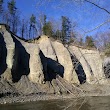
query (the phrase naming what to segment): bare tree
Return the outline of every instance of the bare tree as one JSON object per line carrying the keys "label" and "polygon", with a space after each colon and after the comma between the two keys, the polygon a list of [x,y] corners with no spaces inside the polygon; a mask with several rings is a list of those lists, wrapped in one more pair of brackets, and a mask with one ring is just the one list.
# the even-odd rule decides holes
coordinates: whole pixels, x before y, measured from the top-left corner
{"label": "bare tree", "polygon": [[43,27],[45,23],[46,15],[45,16],[42,12],[41,14],[40,12],[38,20],[39,22],[39,34],[41,35],[45,34],[43,32]]}
{"label": "bare tree", "polygon": [[104,33],[100,33],[96,35],[95,39],[95,43],[97,47],[101,50],[104,50],[106,46],[110,41],[110,33],[108,32],[102,32]]}

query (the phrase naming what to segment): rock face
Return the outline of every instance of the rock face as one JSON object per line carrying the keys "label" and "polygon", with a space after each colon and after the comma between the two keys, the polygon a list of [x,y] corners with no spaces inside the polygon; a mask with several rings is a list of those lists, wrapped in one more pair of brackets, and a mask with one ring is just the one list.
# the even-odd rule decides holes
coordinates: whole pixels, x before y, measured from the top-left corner
{"label": "rock face", "polygon": [[78,47],[72,46],[69,47],[70,51],[72,51],[80,62],[81,63],[84,70],[87,78],[86,79],[87,82],[91,84],[95,84],[98,83],[103,84],[101,83],[106,83],[106,82],[105,78],[102,64],[103,64],[102,60],[98,51],[94,50],[90,50],[84,49]]}
{"label": "rock face", "polygon": [[[32,43],[30,44],[22,41],[16,38],[15,36],[14,35],[15,41],[16,43],[16,39],[18,40],[18,45],[16,45],[17,50],[18,48],[19,55],[20,53],[22,57],[20,58],[22,62],[24,69],[23,67],[24,71],[22,72],[26,72],[24,74],[28,75],[28,77],[30,80],[31,81],[34,83],[39,83],[41,84],[44,78],[43,75],[43,69],[40,57],[40,50],[37,44],[32,44]],[[18,61],[19,59],[20,54],[18,57]]]}
{"label": "rock face", "polygon": [[92,70],[95,80],[94,84],[95,83],[99,83],[102,84],[106,83],[105,77],[103,69],[103,62],[100,56],[100,53],[98,51],[94,50],[88,50],[84,49],[83,48],[82,53],[88,62],[88,63],[90,66]]}
{"label": "rock face", "polygon": [[[74,46],[68,46],[70,47],[65,46],[61,43],[58,41],[53,41],[46,36],[42,36],[38,39],[37,40],[36,44],[34,43],[29,43],[25,42],[8,30],[5,25],[0,25],[0,74],[1,78],[0,81],[1,81],[5,82],[8,87],[10,92],[14,91],[26,95],[40,93],[55,93],[60,94],[69,92],[70,94],[75,86],[72,85],[76,84],[77,85],[82,84],[86,82],[90,84],[107,84],[106,79],[104,73],[102,64],[103,64],[102,60],[98,51],[85,49]],[[11,86],[13,89],[13,91],[10,90]],[[1,86],[2,85],[4,83],[0,82]],[[3,91],[6,87],[2,87],[4,88]],[[5,92],[6,93],[9,91]]]}
{"label": "rock face", "polygon": [[[12,78],[13,81],[15,82],[19,81],[22,75],[27,75],[32,82],[35,83],[41,83],[43,79],[43,70],[39,54],[40,54],[40,52],[39,48],[37,44],[30,44],[26,43],[23,41],[22,41],[15,36],[11,33],[10,33],[6,30],[1,30],[2,32],[0,33],[3,33],[2,36],[3,37],[6,48],[6,53],[5,51],[6,57],[6,66],[7,64],[6,70],[7,68],[11,70]],[[4,72],[3,77],[5,78],[9,75],[5,75],[5,73]]]}
{"label": "rock face", "polygon": [[53,41],[53,46],[55,50],[58,60],[58,62],[64,66],[64,79],[65,79],[69,82],[79,84],[79,81],[76,73],[74,69],[73,70],[74,66],[72,63],[72,61],[70,55],[68,51],[64,46],[63,44],[56,41],[54,43]]}
{"label": "rock face", "polygon": [[40,83],[41,84],[42,83],[44,78],[43,75],[43,69],[41,61],[40,56],[39,57],[40,51],[38,45],[32,44],[28,46],[27,47],[28,51],[27,51],[30,55],[29,68],[30,66],[30,72],[28,76],[31,81],[35,83]]}
{"label": "rock face", "polygon": [[47,58],[50,58],[56,61],[57,60],[56,57],[55,52],[52,45],[51,40],[46,36],[44,35],[40,37],[37,42],[38,42],[39,47],[40,49]]}
{"label": "rock face", "polygon": [[[79,83],[79,81],[77,76],[73,68],[74,66],[72,63],[70,55],[68,51],[64,46],[63,44],[56,41],[57,42],[53,42],[46,36],[40,36],[42,37],[38,39],[38,44],[40,48],[40,49],[47,58],[51,58],[46,60],[48,61],[47,62],[49,66],[51,69],[54,68],[54,70],[57,70],[58,66],[54,66],[58,63],[57,62],[63,66],[64,68],[64,73],[62,72],[62,73],[60,72],[62,75],[63,73],[62,77],[65,77],[63,78],[72,83],[80,84]],[[63,71],[61,67],[60,69],[59,67],[59,70]],[[54,62],[57,61],[55,65],[55,63],[52,62]],[[53,68],[52,66],[53,64]]]}
{"label": "rock face", "polygon": [[[14,59],[15,45],[15,43],[14,43],[12,38],[9,32],[5,29],[4,29],[1,34],[2,43],[4,46],[2,48],[2,52],[3,50],[2,56],[5,57],[1,60],[3,60],[3,66],[2,64],[4,70],[6,68],[10,69],[10,74],[11,74],[11,70],[13,65]],[[1,75],[5,78],[4,79],[10,80],[11,79],[11,75],[7,75],[6,76],[6,72],[4,75]]]}
{"label": "rock face", "polygon": [[64,74],[63,73],[63,68],[59,63],[58,65],[57,58],[57,57],[51,41],[47,36],[44,35],[40,37],[37,41],[38,44],[41,52],[41,55],[40,55],[42,62],[44,70],[45,80],[50,81],[55,78],[56,78],[56,73],[60,75]]}

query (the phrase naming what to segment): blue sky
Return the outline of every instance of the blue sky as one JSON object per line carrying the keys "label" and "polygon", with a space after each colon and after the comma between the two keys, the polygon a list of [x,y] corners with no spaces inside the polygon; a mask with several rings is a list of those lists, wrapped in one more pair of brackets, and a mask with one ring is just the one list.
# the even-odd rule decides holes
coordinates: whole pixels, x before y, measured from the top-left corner
{"label": "blue sky", "polygon": [[[32,13],[36,15],[36,17],[38,17],[38,13],[42,13],[47,15],[47,17],[49,20],[53,19],[57,21],[60,20],[61,16],[67,16],[73,21],[77,23],[77,25],[76,30],[82,34],[85,34],[84,32],[85,31],[91,30],[105,21],[109,19],[110,19],[110,15],[102,10],[88,3],[81,3],[83,4],[72,2],[72,0],[15,0],[16,2],[17,7],[20,11],[22,17],[27,18],[29,18],[30,17]],[[93,1],[100,6],[105,8],[110,11],[110,0],[91,0]],[[87,33],[86,34],[87,35],[94,35],[100,32],[107,31],[109,31],[110,29],[109,30],[110,23],[107,23],[107,24],[99,28],[94,31]],[[6,2],[11,0],[5,0]]]}

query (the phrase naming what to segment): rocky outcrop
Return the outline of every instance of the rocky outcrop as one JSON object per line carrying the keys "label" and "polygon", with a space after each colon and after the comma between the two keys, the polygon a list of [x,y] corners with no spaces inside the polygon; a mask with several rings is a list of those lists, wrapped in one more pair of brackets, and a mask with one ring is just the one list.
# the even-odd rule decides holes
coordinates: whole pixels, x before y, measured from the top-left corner
{"label": "rocky outcrop", "polygon": [[[40,49],[47,58],[51,58],[49,59],[47,59],[48,66],[52,69],[57,70],[59,68],[59,70],[60,70],[63,71],[63,69],[56,66],[54,65],[58,65],[61,64],[64,68],[64,74],[62,71],[62,73],[59,71],[59,74],[62,74],[62,78],[63,76],[64,78],[64,79],[72,83],[79,84],[79,81],[76,73],[74,69],[73,70],[74,65],[72,63],[70,55],[68,51],[64,46],[62,43],[56,42],[58,41],[53,42],[46,36],[41,36],[38,40],[38,44],[40,48]],[[57,61],[56,63],[54,62]],[[53,68],[52,66],[53,64]],[[52,72],[51,73],[52,75]]]}
{"label": "rocky outcrop", "polygon": [[44,75],[45,79],[44,77],[45,81],[53,81],[51,80],[56,78],[56,75],[61,75],[59,76],[63,77],[64,69],[64,68],[57,60],[57,56],[54,49],[51,41],[47,36],[44,35],[40,37],[37,41],[38,44],[40,49],[40,55],[43,67]]}
{"label": "rocky outcrop", "polygon": [[86,61],[84,55],[83,57],[78,47],[72,46],[69,47],[69,48],[71,52],[73,52],[82,65],[85,72],[87,79],[86,80],[89,84],[91,82],[92,72],[91,74],[91,69]]}
{"label": "rocky outcrop", "polygon": [[86,79],[87,82],[91,84],[95,84],[98,83],[102,84],[107,83],[105,77],[102,64],[103,64],[102,60],[98,51],[97,50],[93,50],[83,49],[78,47],[72,46],[69,47],[69,48],[71,52],[73,52],[82,65],[83,68],[85,72],[87,78]]}
{"label": "rocky outcrop", "polygon": [[[76,87],[75,84],[78,85],[82,84],[86,82],[89,84],[107,84],[106,77],[105,77],[102,64],[103,64],[100,54],[97,50],[90,50],[81,48],[74,46],[66,46],[61,43],[61,42],[57,41],[53,41],[49,38],[46,36],[42,36],[38,38],[36,43],[28,43],[22,40],[7,29],[6,26],[2,25],[0,29],[0,77],[1,77],[0,81],[2,81],[8,86],[9,84],[9,88],[7,88],[11,94],[14,90],[16,94],[21,94],[25,95],[42,93],[51,94],[59,94],[68,93],[73,94],[74,88]],[[5,87],[2,82],[0,82],[1,86],[3,85],[3,92],[5,88]],[[10,88],[12,88],[12,92]]]}
{"label": "rocky outcrop", "polygon": [[95,50],[90,50],[84,49],[83,48],[82,53],[87,61],[88,61],[88,63],[90,66],[92,70],[93,76],[94,74],[95,82],[93,83],[97,83],[102,84],[107,83],[105,77],[103,69],[103,62],[100,56],[100,55],[99,51]]}
{"label": "rocky outcrop", "polygon": [[[37,44],[29,44],[23,41],[22,41],[19,39],[13,34],[7,30],[2,29],[1,32],[1,34],[4,40],[4,44],[5,46],[3,51],[5,51],[4,53],[6,56],[6,62],[5,62],[7,66],[6,69],[10,69],[12,76],[12,80],[15,82],[19,81],[22,75],[27,75],[31,81],[35,83],[40,83],[40,85],[43,79],[44,79],[43,76],[43,70],[39,54],[40,54],[40,52],[39,48]],[[9,78],[6,78],[10,75],[6,75],[6,71],[5,73],[3,73],[2,77],[4,77],[4,79],[8,79],[9,81]],[[5,59],[0,59],[3,60]]]}
{"label": "rocky outcrop", "polygon": [[[37,44],[32,44],[32,43],[30,44],[20,40],[15,36],[13,36],[13,38],[16,44],[16,48],[18,51],[20,55],[19,54],[17,58],[18,58],[19,61],[19,56],[21,55],[20,61],[21,59],[22,63],[22,64],[24,68],[23,68],[25,72],[24,74],[26,74],[30,80],[31,81],[34,83],[38,83],[40,84],[42,83],[44,78],[43,75],[43,69],[40,57],[40,50]],[[17,43],[18,41],[18,45]]]}
{"label": "rocky outcrop", "polygon": [[12,79],[11,77],[11,70],[13,65],[14,60],[13,56],[14,58],[15,47],[15,43],[14,43],[10,33],[4,28],[2,32],[1,31],[1,35],[2,39],[1,37],[2,41],[2,44],[5,46],[2,46],[2,53],[3,51],[2,56],[5,58],[1,59],[3,61],[3,65],[2,66],[4,67],[0,67],[3,69],[8,68],[10,71],[8,74],[10,74],[10,75],[7,75],[6,72],[1,76],[5,78],[4,79],[8,80],[8,81]]}
{"label": "rocky outcrop", "polygon": [[79,81],[76,73],[74,69],[74,64],[73,66],[72,61],[69,53],[67,49],[65,48],[67,47],[63,47],[65,46],[61,43],[56,41],[52,43],[56,53],[58,60],[59,63],[64,66],[64,79],[71,83],[74,83],[79,84]]}
{"label": "rocky outcrop", "polygon": [[45,56],[45,57],[50,58],[51,58],[51,59],[56,61],[57,60],[55,52],[53,48],[51,40],[46,36],[44,35],[40,37],[37,42],[41,51],[42,51]]}
{"label": "rocky outcrop", "polygon": [[[1,61],[0,65],[1,63],[0,69],[2,70],[3,68],[3,71],[1,71],[1,78],[7,82],[16,90],[14,91],[18,91],[19,94],[23,94],[27,95],[35,93],[43,92],[50,93],[59,93],[68,92],[69,90],[70,89],[65,89],[67,88],[63,85],[64,79],[63,80],[64,69],[63,65],[59,64],[61,63],[57,61],[57,56],[54,49],[51,41],[48,37],[44,36],[43,38],[43,36],[38,40],[37,44],[29,43],[25,42],[21,40],[15,35],[8,30],[5,29],[5,27],[3,27],[0,32],[0,36],[1,36],[0,40],[3,44],[0,48],[2,52],[0,59]],[[59,80],[60,77],[62,77],[62,81]],[[45,42],[45,45],[43,45],[43,42]],[[10,46],[12,43],[12,47]],[[41,92],[40,90],[41,88]]]}

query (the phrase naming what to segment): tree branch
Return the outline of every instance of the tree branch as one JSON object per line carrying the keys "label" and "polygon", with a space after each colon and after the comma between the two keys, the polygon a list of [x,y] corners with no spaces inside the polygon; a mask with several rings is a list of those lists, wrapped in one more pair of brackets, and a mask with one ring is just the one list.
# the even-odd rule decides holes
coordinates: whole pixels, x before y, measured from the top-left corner
{"label": "tree branch", "polygon": [[88,0],[84,0],[87,2],[101,9],[102,10],[103,10],[109,14],[110,14],[110,11],[109,11],[106,9],[102,7],[101,7],[98,5]]}
{"label": "tree branch", "polygon": [[91,32],[99,28],[109,22],[110,22],[110,19],[108,19],[108,20],[97,26],[93,29],[86,31],[83,32],[87,33]]}

